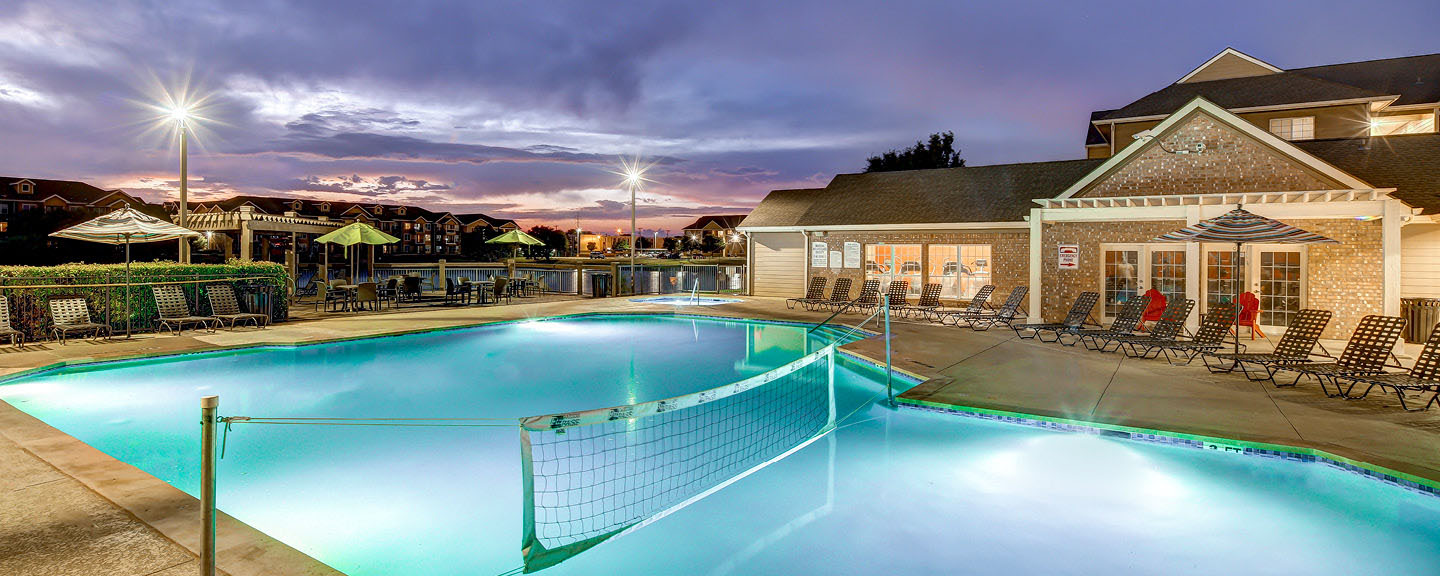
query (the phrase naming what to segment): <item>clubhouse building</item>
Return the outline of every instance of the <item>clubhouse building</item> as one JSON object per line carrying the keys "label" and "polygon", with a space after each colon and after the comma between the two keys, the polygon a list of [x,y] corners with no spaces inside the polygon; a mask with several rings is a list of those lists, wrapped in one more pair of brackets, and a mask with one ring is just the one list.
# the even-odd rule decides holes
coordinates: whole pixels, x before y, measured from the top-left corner
{"label": "clubhouse building", "polygon": [[[940,283],[946,299],[964,300],[989,283],[1002,295],[1018,284],[1030,286],[1028,309],[1031,318],[1059,319],[1080,291],[1102,292],[1101,314],[1112,315],[1124,299],[1153,288],[1169,296],[1195,299],[1200,309],[1249,290],[1261,298],[1259,323],[1280,332],[1302,307],[1335,311],[1326,336],[1343,339],[1366,314],[1399,315],[1401,297],[1440,297],[1440,135],[1435,128],[1440,106],[1440,54],[1285,70],[1228,48],[1168,86],[1117,109],[1093,112],[1088,123],[1084,159],[899,172],[837,175],[825,188],[772,191],[737,228],[747,236],[752,295],[792,297],[803,293],[810,277],[907,280],[916,295],[924,283]],[[1158,235],[1225,213],[1237,205],[1340,241],[1317,246],[1247,245],[1237,262],[1233,245],[1152,243]]]}

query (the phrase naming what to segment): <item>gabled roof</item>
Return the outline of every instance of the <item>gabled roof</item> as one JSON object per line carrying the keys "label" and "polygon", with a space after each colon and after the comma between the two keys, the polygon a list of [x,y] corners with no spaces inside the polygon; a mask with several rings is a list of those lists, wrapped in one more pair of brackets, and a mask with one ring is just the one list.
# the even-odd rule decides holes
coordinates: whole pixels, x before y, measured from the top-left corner
{"label": "gabled roof", "polygon": [[495,218],[485,214],[475,213],[468,214],[456,214],[455,217],[463,223],[466,227],[480,222],[490,227],[499,228],[508,224],[512,225],[518,228],[518,224],[514,220]]}
{"label": "gabled roof", "polygon": [[1096,122],[1115,110],[1103,110],[1101,111],[1095,111],[1091,113],[1090,122],[1087,127],[1088,128],[1085,142],[1086,146],[1105,145],[1109,143],[1107,139],[1097,126]]}
{"label": "gabled roof", "polygon": [[702,216],[682,229],[686,230],[702,229],[713,223],[721,229],[732,229],[738,226],[747,216],[746,215],[712,215]]}
{"label": "gabled roof", "polygon": [[1282,72],[1283,70],[1268,63],[1233,48],[1228,47],[1175,82],[1184,83],[1190,81],[1201,81],[1227,78],[1250,77]]}
{"label": "gabled roof", "polygon": [[[15,177],[0,177],[0,199],[14,200],[19,199],[38,201],[51,196],[58,196],[69,203],[90,205],[116,194],[122,195],[128,202],[139,203],[137,199],[120,190],[105,190],[83,182]],[[20,195],[16,184],[23,181],[30,182],[33,186],[31,195]]]}
{"label": "gabled roof", "polygon": [[1325,177],[1353,189],[1367,189],[1373,187],[1357,177],[1321,160],[1299,148],[1294,144],[1258,127],[1202,97],[1196,97],[1169,116],[1149,131],[1154,137],[1135,145],[1127,146],[1106,160],[1092,172],[1077,180],[1056,197],[1069,198],[1087,189],[1090,185],[1123,166],[1132,158],[1158,145],[1158,141],[1170,130],[1185,121],[1194,113],[1204,114],[1229,127],[1249,137]]}
{"label": "gabled roof", "polygon": [[1440,157],[1440,134],[1432,133],[1371,138],[1338,139],[1295,142],[1296,146],[1378,187],[1397,189],[1390,195],[1415,208],[1422,208],[1425,214],[1440,214]]}
{"label": "gabled roof", "polygon": [[1285,72],[1268,75],[1172,84],[1100,117],[1099,121],[1166,116],[1196,97],[1202,97],[1228,109],[1242,109],[1324,102],[1381,102],[1393,99],[1395,95],[1339,83],[1295,72]]}
{"label": "gabled roof", "polygon": [[1012,223],[1024,221],[1037,198],[1051,198],[1104,162],[1100,159],[1076,160],[837,175],[826,188],[815,190],[783,190],[771,192],[741,224],[743,228],[766,227],[973,223]]}

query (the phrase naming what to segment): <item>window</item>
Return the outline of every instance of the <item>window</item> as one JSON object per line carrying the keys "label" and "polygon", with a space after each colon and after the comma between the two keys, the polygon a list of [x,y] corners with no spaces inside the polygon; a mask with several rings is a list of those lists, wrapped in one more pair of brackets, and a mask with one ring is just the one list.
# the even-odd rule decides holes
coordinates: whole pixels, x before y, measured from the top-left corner
{"label": "window", "polygon": [[965,299],[972,298],[983,286],[991,283],[991,245],[929,245],[928,250],[928,282],[942,284],[941,296],[947,298]]}
{"label": "window", "polygon": [[18,190],[19,194],[32,194],[33,190],[33,184],[28,181],[21,181],[18,186]]}
{"label": "window", "polygon": [[1427,133],[1436,133],[1436,121],[1434,112],[1417,114],[1385,116],[1373,117],[1370,124],[1371,129],[1370,136],[1382,136]]}
{"label": "window", "polygon": [[8,214],[10,211],[10,203],[0,203],[0,214]]}
{"label": "window", "polygon": [[1297,140],[1310,140],[1315,138],[1314,131],[1314,116],[1282,118],[1271,119],[1269,129],[1271,133],[1283,139],[1292,141]]}
{"label": "window", "polygon": [[921,287],[921,265],[922,247],[918,244],[902,244],[898,245],[865,245],[865,271],[866,279],[877,279],[881,281],[882,290],[886,290],[889,283],[896,280],[905,280],[909,282],[909,294],[919,294]]}

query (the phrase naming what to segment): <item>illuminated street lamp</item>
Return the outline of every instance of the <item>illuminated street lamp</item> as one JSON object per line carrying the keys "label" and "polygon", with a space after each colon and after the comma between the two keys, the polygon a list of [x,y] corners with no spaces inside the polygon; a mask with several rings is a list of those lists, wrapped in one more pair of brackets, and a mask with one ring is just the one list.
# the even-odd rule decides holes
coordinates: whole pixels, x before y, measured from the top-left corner
{"label": "illuminated street lamp", "polygon": [[638,157],[633,160],[627,161],[622,158],[621,163],[621,171],[615,173],[622,176],[624,185],[630,190],[631,223],[630,244],[630,271],[632,286],[638,287],[638,280],[635,276],[635,272],[637,240],[637,191],[646,182],[652,182],[644,176],[650,165],[641,164]]}
{"label": "illuminated street lamp", "polygon": [[[188,227],[188,121],[190,117],[190,113],[185,103],[178,103],[169,109],[168,114],[169,119],[174,122],[179,133],[180,143],[180,160],[178,225],[183,228]],[[180,238],[179,243],[179,263],[184,264],[190,264],[190,246],[188,238]]]}

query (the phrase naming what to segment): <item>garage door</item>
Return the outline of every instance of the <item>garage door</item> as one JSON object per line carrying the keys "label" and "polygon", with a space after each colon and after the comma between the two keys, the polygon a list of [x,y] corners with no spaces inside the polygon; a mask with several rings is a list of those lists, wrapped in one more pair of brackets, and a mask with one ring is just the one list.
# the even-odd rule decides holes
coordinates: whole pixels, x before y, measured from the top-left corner
{"label": "garage door", "polygon": [[805,288],[805,255],[804,237],[801,233],[753,233],[753,246],[752,295],[759,296],[799,297],[803,295]]}

